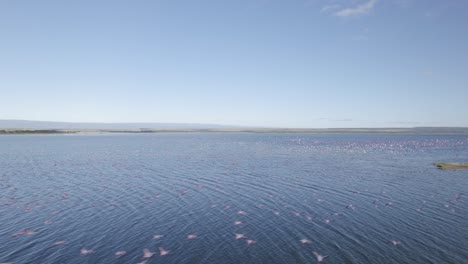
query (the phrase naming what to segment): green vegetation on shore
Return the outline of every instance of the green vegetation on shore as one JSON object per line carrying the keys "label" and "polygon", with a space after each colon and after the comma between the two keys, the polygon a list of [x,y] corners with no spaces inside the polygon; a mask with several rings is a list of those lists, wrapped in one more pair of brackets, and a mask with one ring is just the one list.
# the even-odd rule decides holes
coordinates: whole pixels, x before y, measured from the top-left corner
{"label": "green vegetation on shore", "polygon": [[5,130],[0,130],[0,134],[60,134],[73,133],[77,133],[73,131],[54,130],[52,129],[32,130],[19,130],[7,129],[3,129]]}
{"label": "green vegetation on shore", "polygon": [[455,163],[441,162],[437,162],[433,164],[438,168],[442,170],[453,170],[468,169],[468,163]]}

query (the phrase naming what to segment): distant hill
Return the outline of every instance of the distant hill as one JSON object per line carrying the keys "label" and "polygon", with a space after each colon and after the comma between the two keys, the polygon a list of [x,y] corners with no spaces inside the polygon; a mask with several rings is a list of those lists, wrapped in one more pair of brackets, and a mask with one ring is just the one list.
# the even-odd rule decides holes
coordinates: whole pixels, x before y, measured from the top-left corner
{"label": "distant hill", "polygon": [[231,126],[211,124],[170,123],[85,123],[63,122],[34,121],[22,120],[0,120],[0,134],[17,133],[65,133],[88,132],[96,131],[101,132],[147,132],[170,131],[188,131],[241,132],[272,133],[387,133],[410,134],[468,134],[468,127],[425,127],[403,128],[276,128]]}
{"label": "distant hill", "polygon": [[227,129],[236,128],[233,126],[227,126],[212,124],[202,124],[180,123],[86,123],[64,122],[33,121],[25,120],[0,120],[0,129],[41,130],[45,129],[66,130],[184,130],[189,129],[193,130],[208,129]]}

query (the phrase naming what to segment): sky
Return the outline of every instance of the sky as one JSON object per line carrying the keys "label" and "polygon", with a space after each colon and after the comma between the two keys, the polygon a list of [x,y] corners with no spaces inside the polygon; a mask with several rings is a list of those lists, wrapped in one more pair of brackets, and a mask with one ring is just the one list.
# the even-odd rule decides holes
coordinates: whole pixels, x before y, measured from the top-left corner
{"label": "sky", "polygon": [[468,0],[237,0],[233,1],[213,0],[68,0],[0,0],[0,119],[16,119],[79,122],[148,122],[201,123],[248,126],[314,128],[448,126],[468,126]]}

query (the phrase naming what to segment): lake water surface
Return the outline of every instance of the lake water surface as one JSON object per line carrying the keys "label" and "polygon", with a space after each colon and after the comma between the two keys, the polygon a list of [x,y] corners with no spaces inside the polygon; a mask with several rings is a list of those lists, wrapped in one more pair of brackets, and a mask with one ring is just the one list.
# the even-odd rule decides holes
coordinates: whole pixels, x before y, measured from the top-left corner
{"label": "lake water surface", "polygon": [[[397,135],[355,134],[339,135],[226,133],[161,133],[156,134],[35,135],[0,136],[0,262],[27,263],[200,263],[318,263],[313,252],[327,256],[322,263],[468,263],[468,171],[440,171],[430,164],[436,161],[468,162],[468,135]],[[143,258],[145,248],[155,253],[151,258]],[[115,256],[117,251],[126,251],[124,256]]]}

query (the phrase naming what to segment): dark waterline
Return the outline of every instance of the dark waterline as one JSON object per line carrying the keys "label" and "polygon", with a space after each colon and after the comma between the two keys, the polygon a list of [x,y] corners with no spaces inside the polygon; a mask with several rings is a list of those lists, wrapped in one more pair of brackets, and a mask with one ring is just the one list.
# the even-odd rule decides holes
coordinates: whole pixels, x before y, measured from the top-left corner
{"label": "dark waterline", "polygon": [[[141,263],[145,247],[155,254],[146,263],[318,263],[313,252],[328,256],[323,263],[468,263],[468,171],[441,171],[430,165],[436,161],[466,162],[468,158],[468,135],[388,135],[358,134],[348,135],[200,133],[163,133],[157,134],[54,135],[44,136],[0,136],[0,262],[31,263]],[[95,250],[92,254],[80,255],[80,249]],[[161,257],[159,247],[171,252]],[[127,251],[125,256],[115,256],[116,251]],[[243,234],[245,238],[236,239],[234,234]],[[163,235],[156,240],[153,235]]]}

